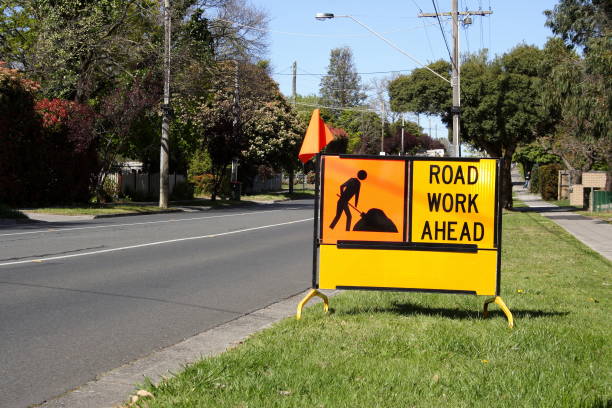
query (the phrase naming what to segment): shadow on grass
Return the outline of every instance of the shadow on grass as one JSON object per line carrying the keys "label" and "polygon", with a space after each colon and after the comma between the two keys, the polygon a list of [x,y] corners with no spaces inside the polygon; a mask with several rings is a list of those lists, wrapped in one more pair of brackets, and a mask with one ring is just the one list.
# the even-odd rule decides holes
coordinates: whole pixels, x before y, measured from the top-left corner
{"label": "shadow on grass", "polygon": [[[478,310],[465,310],[445,308],[435,308],[425,307],[410,303],[395,303],[389,307],[358,308],[359,307],[343,311],[336,310],[337,315],[357,315],[367,313],[389,313],[403,316],[420,315],[424,316],[441,317],[458,320],[482,318],[482,308]],[[531,310],[517,310],[511,309],[514,318],[541,318],[565,316],[570,312],[563,311],[559,312],[553,311]],[[489,316],[492,317],[500,316],[505,317],[502,311],[498,309],[493,305],[489,305]]]}
{"label": "shadow on grass", "polygon": [[[538,212],[542,213],[559,212],[570,212],[579,211],[583,209],[577,207],[571,206],[557,206],[553,207],[515,207],[507,211],[526,212]],[[586,219],[588,217],[582,217]]]}

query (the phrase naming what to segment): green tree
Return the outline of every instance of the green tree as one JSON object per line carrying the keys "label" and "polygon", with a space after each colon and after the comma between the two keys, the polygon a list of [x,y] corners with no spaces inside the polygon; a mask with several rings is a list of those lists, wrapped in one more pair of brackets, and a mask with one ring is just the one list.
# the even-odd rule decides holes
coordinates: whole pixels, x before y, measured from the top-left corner
{"label": "green tree", "polygon": [[[321,79],[320,88],[320,93],[322,101],[325,105],[337,108],[346,107],[358,106],[364,101],[366,96],[363,92],[360,77],[356,70],[353,60],[352,52],[349,47],[331,49],[330,60],[327,70],[327,75]],[[338,110],[333,110],[327,114],[335,118],[340,114]]]}
{"label": "green tree", "polygon": [[[507,208],[512,208],[512,186],[510,170],[512,157],[518,145],[531,142],[536,136],[536,130],[542,119],[539,68],[542,57],[542,51],[535,47],[521,44],[509,52],[490,61],[485,53],[468,56],[462,64],[462,99],[461,136],[462,140],[485,152],[491,157],[504,158],[501,176],[502,205]],[[416,69],[411,75],[393,80],[389,87],[392,107],[397,110],[439,115],[446,124],[450,124],[451,114],[451,94],[448,85],[424,69]],[[429,66],[444,76],[449,67],[446,62],[440,61]]]}
{"label": "green tree", "polygon": [[[452,91],[448,83],[435,76],[431,72],[424,68],[417,68],[409,75],[402,75],[389,82],[389,93],[391,108],[394,112],[415,112],[424,113],[430,115],[441,115],[445,123],[451,123],[449,102],[452,97]],[[427,66],[431,69],[444,77],[450,77],[451,65],[445,61],[437,61]]]}
{"label": "green tree", "polygon": [[550,144],[558,150],[564,159],[572,165],[568,157],[572,155],[588,167],[599,159],[607,164],[608,174],[607,190],[612,192],[612,133],[609,126],[612,121],[612,35],[612,4],[605,0],[561,0],[554,9],[545,11],[547,18],[546,24],[558,38],[550,40],[546,46],[546,56],[545,67],[547,76],[551,79],[545,88],[545,100],[547,107],[558,120],[555,124],[555,132]]}
{"label": "green tree", "polygon": [[549,153],[548,149],[542,146],[541,140],[536,140],[536,141],[526,144],[518,146],[513,157],[513,162],[521,164],[525,176],[536,164],[540,165],[556,163],[560,160],[557,155]]}
{"label": "green tree", "polygon": [[[343,110],[336,119],[332,120],[333,126],[343,128],[349,135],[347,153],[364,154],[377,154],[380,152],[381,140],[381,121],[380,116],[375,113],[361,109]],[[385,137],[388,137],[388,127],[385,127]]]}
{"label": "green tree", "polygon": [[[227,167],[234,158],[240,158],[244,166],[267,165],[280,169],[289,170],[297,165],[297,154],[300,140],[305,128],[287,102],[281,95],[275,82],[266,74],[265,70],[253,64],[239,63],[237,72],[235,63],[231,62],[218,63],[218,74],[213,79],[213,91],[205,98],[179,98],[177,106],[177,120],[186,125],[192,126],[196,133],[200,135],[200,144],[209,153],[211,161],[211,172],[213,176],[212,199],[216,199],[220,191]],[[239,83],[236,88],[236,77]]]}

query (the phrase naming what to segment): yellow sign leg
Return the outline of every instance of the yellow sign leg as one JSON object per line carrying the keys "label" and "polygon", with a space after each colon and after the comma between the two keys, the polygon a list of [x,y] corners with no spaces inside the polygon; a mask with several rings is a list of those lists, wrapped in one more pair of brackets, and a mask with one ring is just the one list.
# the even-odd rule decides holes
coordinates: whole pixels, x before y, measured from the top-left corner
{"label": "yellow sign leg", "polygon": [[324,312],[328,313],[329,307],[329,301],[327,296],[315,289],[312,289],[306,296],[298,305],[297,307],[296,320],[300,320],[303,308],[306,303],[315,296],[319,297],[323,300],[324,308]]}
{"label": "yellow sign leg", "polygon": [[513,317],[512,314],[500,296],[496,296],[493,298],[491,298],[485,301],[484,306],[483,315],[485,318],[488,317],[488,306],[490,303],[494,303],[498,305],[502,310],[506,316],[508,320],[508,324],[510,328],[514,327]]}

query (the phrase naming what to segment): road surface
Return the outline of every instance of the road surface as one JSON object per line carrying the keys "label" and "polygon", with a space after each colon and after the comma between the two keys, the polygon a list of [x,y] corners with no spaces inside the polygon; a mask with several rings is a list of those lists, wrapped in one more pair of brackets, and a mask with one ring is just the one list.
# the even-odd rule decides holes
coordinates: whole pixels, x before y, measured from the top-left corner
{"label": "road surface", "polygon": [[295,294],[309,287],[311,279],[313,213],[311,200],[211,211],[111,218],[82,222],[24,225],[0,228],[0,407],[25,407],[43,402],[75,388],[100,374],[198,333]]}

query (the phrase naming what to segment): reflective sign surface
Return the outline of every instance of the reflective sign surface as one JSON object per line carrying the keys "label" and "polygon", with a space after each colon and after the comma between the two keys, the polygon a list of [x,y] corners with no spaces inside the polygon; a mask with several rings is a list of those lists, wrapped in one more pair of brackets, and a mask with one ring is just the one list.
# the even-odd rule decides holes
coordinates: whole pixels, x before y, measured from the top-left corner
{"label": "reflective sign surface", "polygon": [[499,161],[495,159],[433,159],[380,156],[324,156],[321,162],[321,206],[320,211],[318,284],[321,289],[347,288],[360,289],[374,289],[378,288],[453,292],[486,295],[498,294],[499,278],[499,215],[497,209],[497,182]]}

